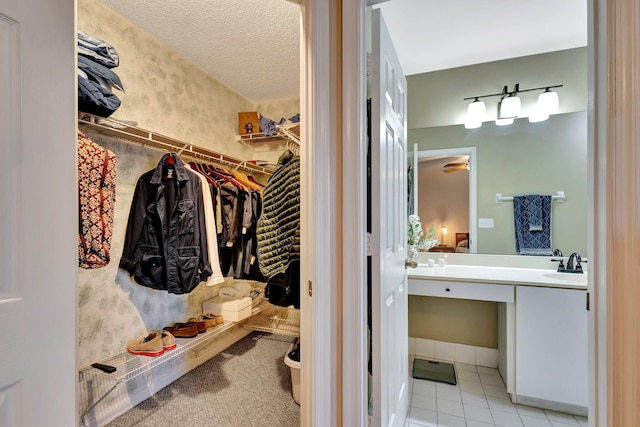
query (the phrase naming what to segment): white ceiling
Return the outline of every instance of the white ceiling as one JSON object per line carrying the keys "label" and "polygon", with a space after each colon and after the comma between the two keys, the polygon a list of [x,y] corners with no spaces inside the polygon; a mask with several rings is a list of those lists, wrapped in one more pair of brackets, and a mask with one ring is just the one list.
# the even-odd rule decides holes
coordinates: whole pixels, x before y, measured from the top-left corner
{"label": "white ceiling", "polygon": [[[299,97],[299,5],[283,0],[167,0],[157,1],[99,0],[252,102]],[[408,75],[583,46],[587,45],[587,0],[393,0],[379,5],[393,39],[404,73]]]}
{"label": "white ceiling", "polygon": [[392,0],[379,5],[390,33],[405,75],[409,75],[554,51],[587,46],[587,0]]}

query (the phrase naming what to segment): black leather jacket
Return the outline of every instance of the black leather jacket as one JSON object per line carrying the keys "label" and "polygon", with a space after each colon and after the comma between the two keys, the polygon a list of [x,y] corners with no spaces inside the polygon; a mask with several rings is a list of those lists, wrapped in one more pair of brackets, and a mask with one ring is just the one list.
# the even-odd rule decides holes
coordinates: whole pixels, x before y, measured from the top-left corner
{"label": "black leather jacket", "polygon": [[[129,272],[140,285],[163,290],[176,294],[188,293],[209,276],[212,272],[208,257],[204,215],[203,196],[200,179],[191,171],[185,168],[181,160],[173,152],[163,157],[156,168],[142,175],[137,183],[131,207],[120,266]],[[176,165],[164,165],[169,155],[174,159]]]}

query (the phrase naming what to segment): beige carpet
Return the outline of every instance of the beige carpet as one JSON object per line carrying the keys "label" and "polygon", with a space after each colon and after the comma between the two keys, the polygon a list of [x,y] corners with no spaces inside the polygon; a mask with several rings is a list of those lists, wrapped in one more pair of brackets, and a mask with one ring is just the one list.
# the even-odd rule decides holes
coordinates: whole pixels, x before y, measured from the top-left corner
{"label": "beige carpet", "polygon": [[144,427],[148,426],[187,427],[257,427],[268,426],[292,427],[301,425],[299,407],[292,398],[290,368],[283,363],[285,353],[293,339],[292,337],[253,332],[226,350],[173,383],[110,423],[107,427]]}

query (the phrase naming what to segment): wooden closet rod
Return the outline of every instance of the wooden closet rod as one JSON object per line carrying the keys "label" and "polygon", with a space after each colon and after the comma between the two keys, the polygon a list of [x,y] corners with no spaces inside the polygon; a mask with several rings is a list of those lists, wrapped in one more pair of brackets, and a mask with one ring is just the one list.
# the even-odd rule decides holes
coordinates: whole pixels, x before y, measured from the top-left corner
{"label": "wooden closet rod", "polygon": [[177,153],[180,156],[185,156],[239,169],[253,173],[268,175],[273,173],[272,169],[264,167],[220,153],[206,149],[124,123],[114,119],[101,117],[86,113],[79,113],[78,122],[80,127],[102,135],[140,144],[145,146]]}

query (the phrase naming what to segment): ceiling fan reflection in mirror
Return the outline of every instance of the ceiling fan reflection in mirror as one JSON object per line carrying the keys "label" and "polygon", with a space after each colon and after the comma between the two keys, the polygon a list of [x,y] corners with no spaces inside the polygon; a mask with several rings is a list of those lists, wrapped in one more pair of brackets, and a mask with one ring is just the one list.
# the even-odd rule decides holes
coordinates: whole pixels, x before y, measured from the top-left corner
{"label": "ceiling fan reflection in mirror", "polygon": [[448,163],[443,166],[443,172],[446,173],[450,173],[462,170],[469,170],[469,163],[467,162],[462,162],[458,163]]}

